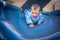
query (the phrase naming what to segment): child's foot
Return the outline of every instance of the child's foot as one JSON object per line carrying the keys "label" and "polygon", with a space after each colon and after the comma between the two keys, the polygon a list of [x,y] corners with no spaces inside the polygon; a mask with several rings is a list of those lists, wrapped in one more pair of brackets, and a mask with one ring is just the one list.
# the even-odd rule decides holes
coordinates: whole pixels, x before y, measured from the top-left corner
{"label": "child's foot", "polygon": [[35,26],[32,24],[30,24],[29,27],[32,28]]}

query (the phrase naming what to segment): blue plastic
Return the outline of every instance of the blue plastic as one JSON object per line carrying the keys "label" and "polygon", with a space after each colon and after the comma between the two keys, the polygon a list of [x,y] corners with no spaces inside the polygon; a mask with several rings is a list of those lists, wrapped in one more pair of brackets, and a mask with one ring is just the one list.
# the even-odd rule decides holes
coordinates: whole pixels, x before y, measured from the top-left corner
{"label": "blue plastic", "polygon": [[[45,17],[45,20],[44,23],[42,23],[41,25],[37,25],[33,28],[29,28],[28,25],[27,25],[25,20],[24,12],[22,12],[22,10],[19,8],[9,4],[8,4],[4,7],[4,9],[2,10],[4,15],[4,18],[0,19],[0,31],[4,35],[4,37],[6,37],[7,38],[7,40],[12,40],[13,39],[13,40],[27,40],[28,39],[28,40],[35,40],[36,39],[36,40],[48,40],[55,37],[60,37],[60,16],[56,16],[56,14],[54,15],[54,13],[59,12],[60,13],[60,10],[55,12],[55,11],[54,12],[51,12],[52,14],[47,14],[48,12],[47,13],[43,13]],[[46,18],[48,18],[46,19]],[[47,15],[46,15],[47,14]],[[52,14],[53,14],[53,15]],[[3,20],[2,20],[3,19]],[[8,26],[9,25],[9,26]]]}

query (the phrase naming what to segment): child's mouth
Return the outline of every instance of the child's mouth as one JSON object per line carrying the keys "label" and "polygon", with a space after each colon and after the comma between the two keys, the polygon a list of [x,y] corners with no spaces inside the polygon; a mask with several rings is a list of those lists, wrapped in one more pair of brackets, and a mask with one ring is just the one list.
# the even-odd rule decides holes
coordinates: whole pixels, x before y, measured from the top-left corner
{"label": "child's mouth", "polygon": [[35,18],[38,16],[33,16]]}

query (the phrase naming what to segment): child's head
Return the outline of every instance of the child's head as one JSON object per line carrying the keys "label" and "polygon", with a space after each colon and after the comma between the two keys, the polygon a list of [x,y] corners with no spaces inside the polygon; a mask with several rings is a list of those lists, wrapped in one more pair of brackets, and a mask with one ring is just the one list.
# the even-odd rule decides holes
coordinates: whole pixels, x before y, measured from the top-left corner
{"label": "child's head", "polygon": [[33,4],[31,7],[31,15],[34,17],[38,16],[40,8],[41,7],[37,4]]}

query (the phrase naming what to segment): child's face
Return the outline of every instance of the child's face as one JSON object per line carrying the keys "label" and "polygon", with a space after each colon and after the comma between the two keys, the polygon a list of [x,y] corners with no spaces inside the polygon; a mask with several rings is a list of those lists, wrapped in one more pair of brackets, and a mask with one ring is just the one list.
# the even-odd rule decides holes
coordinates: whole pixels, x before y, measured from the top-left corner
{"label": "child's face", "polygon": [[37,17],[39,14],[39,10],[31,10],[31,14],[33,17]]}

